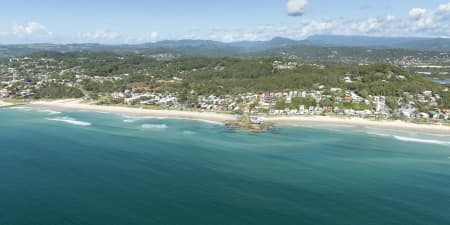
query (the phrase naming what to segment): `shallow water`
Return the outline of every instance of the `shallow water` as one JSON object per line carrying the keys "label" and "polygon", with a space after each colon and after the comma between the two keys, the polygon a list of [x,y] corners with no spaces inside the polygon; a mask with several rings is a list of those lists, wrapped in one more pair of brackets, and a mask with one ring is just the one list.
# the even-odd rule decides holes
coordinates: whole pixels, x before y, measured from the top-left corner
{"label": "shallow water", "polygon": [[233,131],[219,124],[182,120],[131,118],[110,114],[79,112],[60,112],[20,108],[0,110],[0,224],[17,225],[81,224],[85,225],[144,224],[312,224],[316,225],[325,224],[450,224],[450,137],[445,135],[430,135],[349,127],[279,127],[266,134],[257,134]]}

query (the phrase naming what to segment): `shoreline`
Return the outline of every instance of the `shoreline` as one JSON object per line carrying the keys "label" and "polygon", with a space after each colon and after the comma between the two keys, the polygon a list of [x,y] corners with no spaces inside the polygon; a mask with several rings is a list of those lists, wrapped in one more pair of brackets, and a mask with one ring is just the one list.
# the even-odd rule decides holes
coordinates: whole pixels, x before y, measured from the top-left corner
{"label": "shoreline", "polygon": [[[85,103],[81,103],[80,100],[58,100],[56,101],[42,101],[32,102],[26,106],[32,107],[52,109],[69,110],[76,110],[109,113],[114,113],[126,116],[151,117],[157,117],[173,119],[184,119],[204,121],[210,121],[224,123],[228,121],[233,121],[238,119],[237,115],[222,114],[211,112],[194,112],[186,111],[164,110],[158,110],[115,106],[93,105]],[[275,126],[295,126],[308,125],[325,126],[329,125],[336,126],[350,126],[374,128],[381,129],[399,131],[409,131],[422,133],[445,134],[450,134],[450,126],[426,124],[418,124],[397,120],[373,121],[361,118],[339,118],[323,116],[288,116],[284,117],[263,117],[264,122],[272,123]]]}
{"label": "shoreline", "polygon": [[5,102],[0,100],[0,108],[8,107],[12,105],[11,103]]}
{"label": "shoreline", "polygon": [[277,125],[290,126],[302,125],[323,126],[329,125],[340,126],[347,126],[364,127],[378,129],[397,131],[405,131],[421,133],[444,134],[450,134],[450,126],[429,124],[417,124],[409,122],[398,120],[386,120],[374,121],[361,118],[337,118],[325,116],[308,116],[304,117],[300,116],[294,116],[290,117],[267,117],[263,120],[265,121],[273,123]]}
{"label": "shoreline", "polygon": [[182,119],[211,121],[214,122],[224,123],[231,120],[236,120],[238,116],[231,115],[206,112],[175,111],[173,110],[155,110],[151,109],[135,108],[116,106],[94,105],[84,103],[80,103],[80,101],[71,101],[64,100],[60,101],[56,101],[46,102],[42,101],[32,102],[26,106],[40,108],[54,109],[67,110],[75,110],[96,112],[105,113],[113,113],[126,116],[147,117],[157,117],[175,119]]}

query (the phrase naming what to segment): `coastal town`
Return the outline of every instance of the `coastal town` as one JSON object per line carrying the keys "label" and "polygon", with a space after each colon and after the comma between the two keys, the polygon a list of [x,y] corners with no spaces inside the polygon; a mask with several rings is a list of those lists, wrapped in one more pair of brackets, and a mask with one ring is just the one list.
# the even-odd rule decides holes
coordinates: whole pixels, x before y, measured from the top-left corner
{"label": "coastal town", "polygon": [[234,1],[180,0],[132,0],[128,1],[88,0],[63,1],[51,0],[3,0],[0,20],[0,225],[450,225],[450,0],[346,0],[238,0]]}
{"label": "coastal town", "polygon": [[[180,69],[170,72],[161,70],[161,75],[154,71],[150,72],[144,69],[137,71],[141,76],[134,76],[135,70],[127,73],[119,73],[104,75],[89,74],[81,65],[69,65],[62,60],[49,57],[16,57],[5,60],[0,66],[0,99],[7,100],[13,99],[24,101],[43,99],[68,98],[81,98],[92,103],[103,105],[118,105],[134,107],[145,107],[153,109],[162,109],[224,113],[253,116],[252,123],[261,123],[257,116],[328,116],[385,119],[398,119],[419,122],[450,122],[450,107],[444,103],[448,101],[449,85],[435,85],[433,89],[424,88],[418,92],[410,92],[404,91],[393,96],[384,95],[381,90],[379,94],[375,95],[365,90],[357,91],[354,87],[365,82],[365,78],[350,71],[335,74],[337,86],[333,86],[329,83],[314,83],[309,87],[294,88],[279,90],[267,90],[243,92],[218,94],[213,91],[206,92],[193,89],[180,88],[191,73],[206,69],[201,67],[189,69]],[[270,65],[272,71],[292,71],[300,67],[311,68],[318,71],[326,70],[327,65],[290,60],[271,60]],[[380,85],[385,85],[396,82],[407,82],[411,79],[409,75],[392,71],[383,71],[375,74]],[[225,70],[225,65],[214,65],[213,69],[216,73]],[[97,86],[104,86],[111,87],[106,90],[98,90]],[[156,59],[155,62],[167,61],[167,59]],[[63,95],[57,96],[59,90],[63,90]],[[218,85],[217,90],[224,89]]]}

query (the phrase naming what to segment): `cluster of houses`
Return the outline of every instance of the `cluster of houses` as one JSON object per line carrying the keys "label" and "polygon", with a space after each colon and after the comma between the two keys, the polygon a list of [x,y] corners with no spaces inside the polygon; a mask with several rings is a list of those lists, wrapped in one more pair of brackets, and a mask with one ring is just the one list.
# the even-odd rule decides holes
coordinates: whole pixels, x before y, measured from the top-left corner
{"label": "cluster of houses", "polygon": [[179,93],[172,93],[168,92],[164,93],[150,92],[144,92],[136,93],[131,90],[127,90],[123,92],[115,92],[111,94],[111,99],[116,102],[122,102],[127,105],[133,105],[137,104],[144,105],[160,106],[165,107],[181,109],[190,108],[194,108],[199,110],[215,112],[230,111],[235,111],[239,109],[234,98],[230,95],[222,97],[217,96],[213,95],[205,96],[201,95],[195,96],[195,99],[192,99],[191,102],[183,102],[179,101]]}
{"label": "cluster of houses", "polygon": [[[255,109],[263,109],[274,115],[312,115],[335,114],[366,117],[367,116],[382,116],[387,117],[389,113],[389,109],[386,105],[386,98],[383,96],[370,96],[366,99],[365,99],[353,92],[349,91],[345,91],[343,92],[341,88],[331,88],[330,92],[335,94],[325,95],[323,91],[318,90],[314,91],[296,91],[272,93],[272,92],[260,94],[261,95],[247,95],[246,100],[256,100],[258,104]],[[364,103],[374,109],[370,110],[361,110],[347,109],[341,104],[334,104],[336,103]],[[309,105],[301,104],[295,108],[290,107],[293,103],[293,98],[307,99],[314,100]],[[276,103],[281,100],[285,102],[287,107],[284,109],[276,109]],[[322,99],[333,99],[333,104],[321,104]],[[323,89],[320,84],[318,89]],[[339,93],[344,93],[343,96]],[[334,106],[336,105],[340,105],[342,106]]]}
{"label": "cluster of houses", "polygon": [[[139,104],[146,105],[156,105],[169,107],[171,106],[175,106],[177,103],[177,97],[174,96],[174,94],[149,93],[148,93],[140,93],[136,94],[131,94],[131,97],[125,98],[125,95],[123,99],[124,104],[131,105],[139,103]],[[113,97],[115,95],[121,95],[121,93],[113,93]]]}
{"label": "cluster of houses", "polygon": [[[337,87],[327,87],[317,83],[312,90],[296,90],[281,92],[243,93],[235,96],[229,95],[222,96],[210,95],[196,95],[194,91],[190,93],[189,101],[180,100],[180,94],[176,92],[161,91],[157,88],[138,82],[128,84],[129,89],[124,91],[118,90],[106,96],[115,102],[130,105],[138,104],[159,106],[167,108],[183,109],[188,108],[204,111],[223,112],[250,112],[254,114],[263,114],[284,116],[295,115],[337,115],[361,117],[380,117],[387,118],[395,116],[413,119],[436,120],[449,120],[450,109],[441,109],[437,106],[441,96],[431,91],[425,91],[413,94],[405,93],[398,99],[397,106],[398,110],[394,110],[388,107],[386,96],[379,95],[375,96],[362,96],[357,93]],[[34,62],[28,58],[11,58],[8,63],[13,64],[21,63],[21,73],[17,68],[4,64],[0,66],[0,98],[6,98],[17,97],[26,98],[34,95],[33,91],[51,83],[74,87],[82,88],[83,81],[90,80],[100,83],[107,81],[119,81],[128,79],[129,74],[125,74],[107,77],[84,75],[82,69],[78,67],[62,70],[57,67],[57,62],[45,59]],[[297,62],[290,62],[274,61],[272,65],[274,69],[281,70],[292,69],[299,66]],[[157,85],[171,85],[183,80],[175,75],[169,79],[156,78],[152,76],[153,82]],[[343,75],[343,82],[349,84],[361,81],[361,77],[356,77],[349,73]],[[79,74],[70,79],[57,79],[50,75],[56,71],[61,77],[67,73]],[[419,104],[428,106],[434,110],[422,113],[419,109]],[[34,82],[23,76],[23,72],[33,74]],[[405,80],[404,76],[400,75],[388,74],[399,80]],[[215,70],[223,70],[224,66],[217,66]],[[284,107],[277,107],[278,102],[283,102]],[[324,70],[324,65],[314,65]]]}
{"label": "cluster of houses", "polygon": [[278,61],[274,61],[272,64],[273,68],[277,70],[288,70],[296,68],[298,65],[298,63],[296,62],[286,62]]}
{"label": "cluster of houses", "polygon": [[[434,106],[439,97],[430,91],[426,91],[414,97],[408,93],[404,93],[403,97],[398,100],[398,110],[394,112],[386,103],[387,100],[385,96],[368,96],[364,98],[354,92],[342,90],[341,88],[331,88],[325,92],[323,85],[317,85],[317,90],[280,92],[250,93],[241,94],[236,96],[228,95],[222,96],[208,95],[210,96],[197,95],[188,102],[179,100],[179,93],[140,92],[136,93],[132,90],[128,90],[124,92],[115,92],[111,94],[111,98],[116,101],[129,105],[137,104],[146,105],[153,105],[179,109],[184,109],[189,108],[201,111],[218,112],[250,112],[255,115],[263,114],[277,116],[306,115],[336,115],[369,118],[369,117],[384,118],[388,118],[397,115],[401,118],[435,120],[442,119],[449,120],[450,113],[450,109],[438,109],[428,112],[420,112],[415,106],[417,102],[425,102]],[[308,104],[300,104],[292,107],[297,99],[307,99],[311,102]],[[357,109],[350,107],[345,107],[345,103],[363,105],[362,109]],[[279,101],[284,101],[286,108],[281,109],[276,107]],[[322,99],[332,99],[331,104],[326,105],[322,103]]]}

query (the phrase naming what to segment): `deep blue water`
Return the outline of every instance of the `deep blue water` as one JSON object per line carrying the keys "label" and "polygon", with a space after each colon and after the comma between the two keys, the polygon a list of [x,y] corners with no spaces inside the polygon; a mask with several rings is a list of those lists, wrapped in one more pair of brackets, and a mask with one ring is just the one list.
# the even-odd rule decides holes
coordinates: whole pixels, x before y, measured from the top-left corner
{"label": "deep blue water", "polygon": [[132,118],[111,114],[80,112],[56,112],[25,109],[0,109],[0,225],[147,225],[151,224],[234,225],[294,224],[313,225],[329,224],[346,225],[388,224],[415,225],[450,224],[450,137],[409,133],[399,133],[352,127],[279,127],[266,134],[256,134],[232,131],[221,125],[195,121],[179,120]]}

